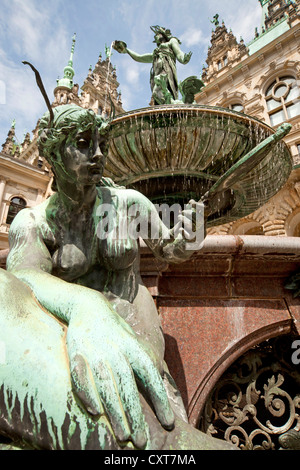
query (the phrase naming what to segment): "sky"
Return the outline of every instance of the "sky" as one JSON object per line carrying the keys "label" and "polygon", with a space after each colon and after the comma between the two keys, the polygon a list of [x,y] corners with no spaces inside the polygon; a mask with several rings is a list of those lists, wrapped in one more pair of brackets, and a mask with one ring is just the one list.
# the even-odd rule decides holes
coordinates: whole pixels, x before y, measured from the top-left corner
{"label": "sky", "polygon": [[[224,21],[227,28],[232,30],[238,41],[242,37],[247,45],[254,37],[255,28],[260,26],[262,9],[258,0],[81,0],[0,0],[1,11],[0,24],[0,151],[14,118],[16,122],[16,137],[21,144],[27,131],[31,134],[38,120],[46,110],[44,101],[36,84],[34,74],[30,68],[22,64],[23,59],[30,62],[38,69],[51,103],[57,78],[63,78],[63,70],[69,60],[73,36],[76,32],[76,41],[74,57],[75,82],[81,87],[91,65],[94,69],[100,53],[105,59],[105,46],[110,47],[114,40],[121,40],[127,43],[128,48],[138,53],[152,52],[155,47],[150,26],[159,25],[171,30],[172,34],[180,39],[183,52],[193,52],[189,64],[177,66],[179,81],[191,75],[201,76],[202,68],[206,61],[213,25],[211,21],[218,12],[220,21]],[[112,51],[111,61],[116,70],[124,109],[128,111],[148,106],[151,96],[149,80],[151,64],[143,64],[135,62],[126,54],[122,54]]]}

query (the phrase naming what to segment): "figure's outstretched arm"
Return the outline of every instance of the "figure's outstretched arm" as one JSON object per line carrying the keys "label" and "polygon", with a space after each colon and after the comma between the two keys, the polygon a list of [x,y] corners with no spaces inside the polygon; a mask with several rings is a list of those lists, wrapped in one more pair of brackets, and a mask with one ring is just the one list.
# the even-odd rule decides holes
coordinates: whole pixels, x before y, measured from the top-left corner
{"label": "figure's outstretched arm", "polygon": [[135,52],[127,48],[126,47],[127,54],[136,61],[138,62],[145,63],[152,63],[153,59],[153,54],[151,53],[142,54],[138,54]]}
{"label": "figure's outstretched arm", "polygon": [[184,53],[181,49],[178,41],[176,38],[172,38],[170,41],[172,48],[178,61],[183,64],[187,64],[189,62],[192,55],[192,52]]}
{"label": "figure's outstretched arm", "polygon": [[152,63],[153,59],[153,53],[139,54],[127,48],[127,44],[125,42],[121,41],[114,41],[113,46],[113,48],[119,52],[120,53],[127,53],[133,59],[138,62],[147,63]]}
{"label": "figure's outstretched arm", "polygon": [[[190,258],[194,252],[200,249],[205,236],[204,213],[204,204],[191,201],[184,207],[180,207],[179,203],[171,206],[165,204],[157,208],[150,200],[140,193],[133,190],[128,190],[128,198],[133,200],[136,207],[136,212],[140,214],[138,220],[142,217],[141,225],[142,229],[141,237],[156,257],[171,263],[180,263]],[[170,228],[170,222],[174,216],[175,221],[175,225]],[[162,209],[164,215],[160,216],[158,209]]]}
{"label": "figure's outstretched arm", "polygon": [[146,426],[137,388],[137,380],[151,400],[159,420],[165,428],[172,429],[174,418],[162,380],[160,366],[150,349],[140,340],[129,326],[114,310],[101,293],[85,287],[69,283],[56,277],[51,274],[52,265],[50,254],[44,242],[44,230],[35,216],[39,213],[24,208],[14,219],[10,233],[10,251],[7,263],[7,269],[31,289],[35,298],[42,307],[68,325],[66,343],[74,392],[79,398],[89,413],[96,416],[106,413],[118,440],[122,442],[132,440],[136,447],[143,448],[147,441]]}

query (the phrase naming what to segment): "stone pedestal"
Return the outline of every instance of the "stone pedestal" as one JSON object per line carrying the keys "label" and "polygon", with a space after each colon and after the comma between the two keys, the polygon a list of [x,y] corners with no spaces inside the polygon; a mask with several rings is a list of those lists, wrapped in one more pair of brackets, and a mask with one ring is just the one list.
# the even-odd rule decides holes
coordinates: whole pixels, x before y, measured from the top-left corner
{"label": "stone pedestal", "polygon": [[[300,335],[300,298],[293,298],[292,293],[284,288],[286,281],[291,274],[300,269],[300,238],[291,237],[239,236],[207,236],[202,251],[195,254],[191,260],[182,264],[172,265],[156,260],[146,247],[141,248],[141,270],[143,279],[153,296],[160,314],[166,342],[165,359],[182,395],[191,424],[197,427],[204,406],[209,394],[227,368],[250,348],[268,339],[293,332]],[[0,252],[0,263],[3,268],[8,249]]]}
{"label": "stone pedestal", "polygon": [[161,319],[166,341],[166,350],[165,359],[182,395],[191,424],[198,426],[200,416],[207,397],[220,377],[233,362],[250,348],[270,338],[296,331],[300,334],[300,299],[293,299],[291,293],[284,286],[287,278],[300,267],[300,238],[252,236],[207,236],[203,249],[188,262],[178,265],[169,266],[157,262],[145,248],[142,253],[142,272],[144,281],[154,296]]}

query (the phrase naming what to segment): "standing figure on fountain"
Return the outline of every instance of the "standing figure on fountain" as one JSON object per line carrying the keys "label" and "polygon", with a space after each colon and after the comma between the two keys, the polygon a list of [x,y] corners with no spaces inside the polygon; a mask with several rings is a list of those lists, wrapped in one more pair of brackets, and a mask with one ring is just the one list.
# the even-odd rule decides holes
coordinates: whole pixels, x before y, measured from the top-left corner
{"label": "standing figure on fountain", "polygon": [[180,46],[181,43],[178,38],[172,36],[171,31],[160,26],[152,26],[151,29],[155,34],[154,41],[157,45],[153,52],[140,55],[128,49],[126,43],[119,41],[113,42],[113,48],[120,53],[127,53],[136,61],[144,63],[152,63],[150,75],[150,82],[152,93],[152,97],[155,105],[169,104],[178,99],[178,82],[176,66],[176,60],[183,64],[187,64],[190,60],[192,53],[190,52],[186,54],[181,51]]}

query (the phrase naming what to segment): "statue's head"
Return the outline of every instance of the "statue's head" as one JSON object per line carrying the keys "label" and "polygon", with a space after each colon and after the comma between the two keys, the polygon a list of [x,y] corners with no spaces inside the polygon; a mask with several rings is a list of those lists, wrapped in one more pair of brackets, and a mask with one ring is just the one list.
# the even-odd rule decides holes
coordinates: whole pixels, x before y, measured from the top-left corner
{"label": "statue's head", "polygon": [[[52,119],[49,112],[45,113],[40,122],[39,129],[38,147],[41,155],[46,158],[52,168],[53,172],[56,177],[60,174],[69,174],[72,176],[72,163],[70,160],[78,160],[80,154],[84,155],[85,150],[80,142],[79,136],[83,136],[88,141],[86,145],[90,148],[89,152],[93,153],[92,145],[96,135],[101,139],[101,143],[106,142],[106,136],[109,126],[108,122],[101,117],[97,115],[91,110],[84,109],[76,105],[62,105],[54,108]],[[79,179],[82,175],[77,163],[78,168],[76,173]],[[81,137],[81,141],[85,140]]]}
{"label": "statue's head", "polygon": [[99,133],[103,135],[107,133],[109,125],[108,122],[91,110],[82,108],[76,105],[71,104],[69,105],[63,105],[53,108],[53,112],[54,116],[52,122],[50,120],[50,113],[46,112],[41,119],[39,125],[39,131],[38,146],[41,154],[51,164],[59,159],[61,146],[67,141],[71,141],[78,131],[84,131],[90,129],[98,129]]}
{"label": "statue's head", "polygon": [[[168,42],[173,36],[170,30],[160,26],[156,25],[157,26],[151,26],[150,29],[154,32],[155,38],[154,42],[158,44],[158,43],[163,42]],[[178,40],[179,44],[181,44],[177,37],[176,39]],[[161,40],[160,38],[162,38],[162,42]]]}

